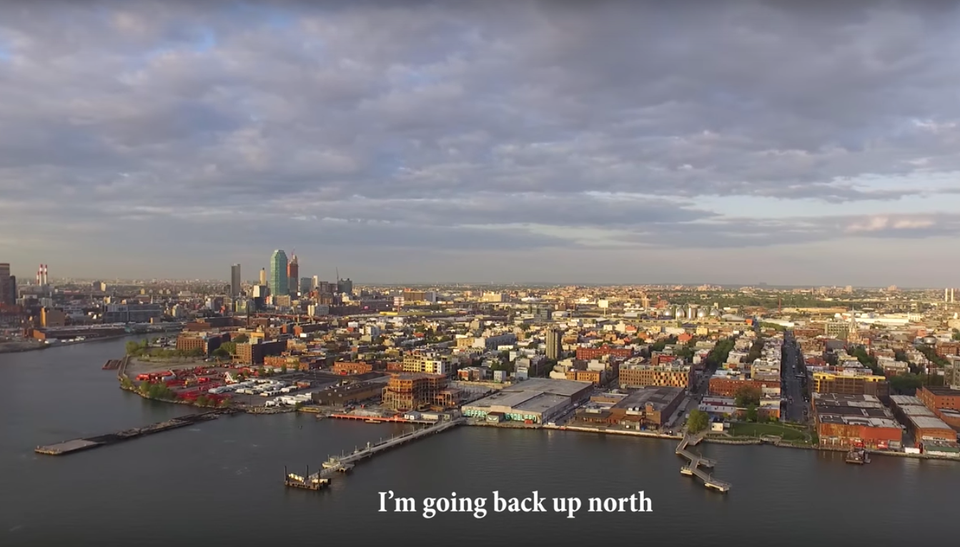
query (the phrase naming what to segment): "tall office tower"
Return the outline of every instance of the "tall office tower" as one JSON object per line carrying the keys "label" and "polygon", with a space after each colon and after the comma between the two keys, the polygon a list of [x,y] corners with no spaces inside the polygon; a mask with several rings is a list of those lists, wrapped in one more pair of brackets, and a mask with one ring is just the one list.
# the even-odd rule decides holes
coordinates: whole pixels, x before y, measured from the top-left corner
{"label": "tall office tower", "polygon": [[285,251],[277,249],[273,253],[270,260],[270,270],[268,286],[271,294],[274,298],[289,294],[289,283],[287,275],[288,261]]}
{"label": "tall office tower", "polygon": [[548,359],[559,360],[562,353],[562,332],[557,329],[551,329],[547,331],[546,340],[546,354]]}
{"label": "tall office tower", "polygon": [[342,294],[353,295],[353,281],[349,278],[344,279],[338,279],[337,284],[337,290],[338,294]]}
{"label": "tall office tower", "polygon": [[260,272],[259,283],[259,285],[266,286],[267,284],[267,273],[266,271],[263,267]]}
{"label": "tall office tower", "polygon": [[313,290],[318,289],[320,284],[319,277],[315,275],[312,278],[311,290]]}
{"label": "tall office tower", "polygon": [[17,280],[16,276],[10,275],[8,283],[8,292],[9,294],[7,299],[11,305],[16,304],[18,295],[17,292]]}
{"label": "tall office tower", "polygon": [[9,297],[10,295],[10,284],[11,280],[10,271],[10,263],[0,263],[0,304],[13,304]]}
{"label": "tall office tower", "polygon": [[950,289],[946,288],[944,290],[944,303],[949,302],[949,290]]}
{"label": "tall office tower", "polygon": [[288,289],[287,294],[295,294],[298,292],[299,266],[297,255],[293,254],[291,259],[287,267]]}
{"label": "tall office tower", "polygon": [[241,289],[241,264],[235,264],[231,266],[231,297],[235,298],[240,295]]}

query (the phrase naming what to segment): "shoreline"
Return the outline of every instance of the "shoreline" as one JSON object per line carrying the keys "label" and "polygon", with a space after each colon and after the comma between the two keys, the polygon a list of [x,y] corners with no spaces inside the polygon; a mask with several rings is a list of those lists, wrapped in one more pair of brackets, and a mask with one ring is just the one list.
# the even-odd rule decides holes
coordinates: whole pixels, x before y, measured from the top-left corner
{"label": "shoreline", "polygon": [[[534,424],[526,424],[506,425],[510,423],[467,422],[464,424],[473,427],[497,427],[505,429],[522,429],[568,431],[619,435],[670,440],[683,440],[682,435],[642,431],[605,429],[581,426],[565,426]],[[721,438],[704,436],[703,442],[714,444],[737,445],[765,445],[781,448],[807,450],[830,453],[846,452],[846,449],[797,444],[751,437],[741,438]],[[195,407],[219,409],[224,407],[201,406],[187,401],[174,401],[151,398],[140,393],[136,387],[125,388],[122,383],[123,379],[130,380],[125,371],[129,360],[125,358],[117,373],[120,389],[134,393],[144,399]],[[290,413],[311,412],[323,414],[323,410],[310,411],[295,407],[270,408],[260,407],[225,407],[251,415],[270,415]],[[913,454],[901,452],[867,450],[868,454],[922,460],[932,460],[960,462],[958,457],[924,454]]]}
{"label": "shoreline", "polygon": [[[47,343],[34,344],[27,342],[19,342],[5,343],[0,346],[0,354],[11,353],[20,353],[32,351],[37,351],[61,347],[65,347],[94,342],[114,340],[132,335],[128,333],[123,334],[112,335],[90,338],[84,340],[69,342],[62,342],[54,344],[45,344]],[[13,344],[31,344],[26,347],[5,347]]]}

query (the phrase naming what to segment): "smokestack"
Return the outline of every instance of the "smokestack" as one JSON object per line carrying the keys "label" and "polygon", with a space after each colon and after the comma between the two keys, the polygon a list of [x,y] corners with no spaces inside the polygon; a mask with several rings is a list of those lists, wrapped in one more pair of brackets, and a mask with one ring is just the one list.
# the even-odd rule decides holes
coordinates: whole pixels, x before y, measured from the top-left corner
{"label": "smokestack", "polygon": [[954,294],[955,289],[951,287],[950,292],[950,301],[951,303],[955,303],[954,296],[955,298],[955,292]]}
{"label": "smokestack", "polygon": [[47,287],[48,283],[48,267],[45,263],[42,267],[42,274],[43,286]]}
{"label": "smokestack", "polygon": [[949,302],[949,290],[950,289],[946,288],[944,290],[944,302]]}
{"label": "smokestack", "polygon": [[38,286],[42,286],[42,264],[38,266],[38,269],[36,275],[36,281]]}

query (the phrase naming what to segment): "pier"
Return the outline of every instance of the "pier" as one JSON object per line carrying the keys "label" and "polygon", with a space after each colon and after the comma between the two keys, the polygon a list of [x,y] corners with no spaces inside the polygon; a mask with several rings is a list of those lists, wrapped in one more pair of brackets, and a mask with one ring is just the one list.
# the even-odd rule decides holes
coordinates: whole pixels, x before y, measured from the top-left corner
{"label": "pier", "polygon": [[352,470],[356,463],[364,459],[370,458],[378,454],[416,440],[451,429],[463,423],[462,417],[453,420],[437,422],[430,426],[374,443],[368,443],[364,448],[359,448],[347,455],[331,456],[322,465],[322,469],[312,474],[308,474],[304,477],[285,471],[284,484],[289,487],[312,490],[319,490],[329,484],[333,477],[340,473],[347,473]]}
{"label": "pier", "polygon": [[690,463],[680,469],[681,474],[688,476],[693,476],[700,479],[707,488],[715,489],[721,492],[727,492],[731,488],[731,484],[715,478],[710,474],[706,473],[702,468],[708,468],[712,469],[716,464],[716,462],[687,450],[688,447],[697,445],[703,438],[703,434],[694,436],[690,435],[685,435],[676,449],[676,454],[689,460]]}
{"label": "pier", "polygon": [[216,419],[225,414],[234,414],[234,410],[215,410],[206,412],[179,417],[146,426],[98,436],[70,440],[46,446],[39,446],[35,449],[36,453],[55,456],[64,455],[130,440],[148,435],[189,426],[205,421]]}
{"label": "pier", "polygon": [[435,420],[413,420],[407,419],[401,416],[393,416],[385,417],[373,415],[361,415],[338,413],[326,415],[326,417],[337,419],[358,420],[371,423],[401,423],[424,424],[434,425],[438,422]]}

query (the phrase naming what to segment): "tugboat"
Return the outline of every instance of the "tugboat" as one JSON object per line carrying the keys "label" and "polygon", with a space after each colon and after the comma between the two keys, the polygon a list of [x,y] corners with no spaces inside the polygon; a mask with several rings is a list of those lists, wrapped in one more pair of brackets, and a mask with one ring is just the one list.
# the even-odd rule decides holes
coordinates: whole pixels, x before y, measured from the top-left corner
{"label": "tugboat", "polygon": [[869,456],[863,448],[855,448],[848,452],[845,459],[846,463],[853,464],[861,465],[866,464],[871,462]]}

